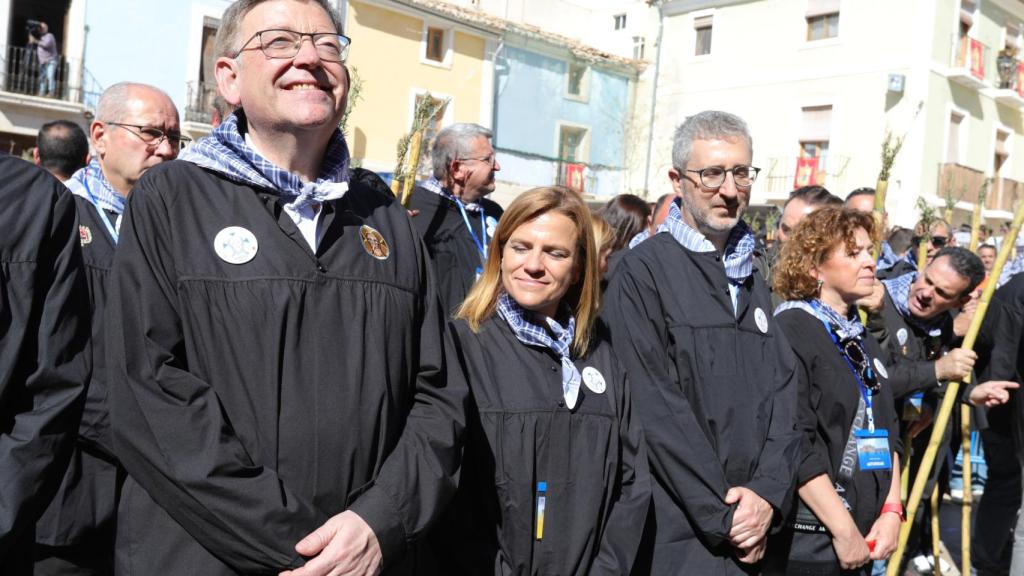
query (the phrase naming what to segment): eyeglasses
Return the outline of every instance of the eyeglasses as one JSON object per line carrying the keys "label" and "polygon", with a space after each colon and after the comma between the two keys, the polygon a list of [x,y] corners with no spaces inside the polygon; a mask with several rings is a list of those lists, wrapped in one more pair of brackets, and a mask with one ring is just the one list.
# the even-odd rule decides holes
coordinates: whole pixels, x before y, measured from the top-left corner
{"label": "eyeglasses", "polygon": [[477,158],[465,158],[459,159],[460,162],[469,161],[476,161],[484,163],[493,166],[496,160],[496,155],[492,154],[485,157]]}
{"label": "eyeglasses", "polygon": [[156,148],[165,140],[169,141],[172,147],[179,149],[191,142],[191,138],[176,132],[165,132],[155,127],[114,122],[107,121],[104,123],[120,127],[136,136],[150,148]]}
{"label": "eyeglasses", "polygon": [[[948,236],[932,236],[930,240],[931,244],[934,248],[938,249],[942,248],[948,244],[949,240]],[[912,245],[916,246],[920,245],[924,238],[920,236],[913,236],[912,239]]]}
{"label": "eyeglasses", "polygon": [[751,187],[759,172],[760,168],[744,165],[739,165],[729,169],[718,166],[709,167],[699,170],[686,170],[684,172],[697,173],[699,177],[701,185],[706,189],[716,190],[722,186],[725,182],[726,174],[731,172],[736,186],[742,188],[747,188]]}
{"label": "eyeglasses", "polygon": [[287,59],[294,58],[299,52],[303,38],[309,36],[320,59],[327,62],[342,63],[347,59],[348,49],[351,43],[350,39],[344,35],[332,33],[303,33],[285,29],[270,29],[257,32],[242,45],[235,57],[239,56],[254,39],[258,39],[259,48],[268,59]]}

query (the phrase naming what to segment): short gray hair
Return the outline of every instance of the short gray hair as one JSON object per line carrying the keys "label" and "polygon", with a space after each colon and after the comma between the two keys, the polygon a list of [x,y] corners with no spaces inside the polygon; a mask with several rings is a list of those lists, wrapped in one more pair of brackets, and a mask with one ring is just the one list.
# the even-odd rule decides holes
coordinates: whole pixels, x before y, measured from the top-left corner
{"label": "short gray hair", "polygon": [[98,120],[105,122],[123,122],[128,114],[128,104],[133,95],[132,91],[150,91],[165,97],[168,102],[172,102],[170,96],[162,90],[154,86],[146,84],[133,82],[120,82],[109,87],[103,92],[98,101],[95,115]]}
{"label": "short gray hair", "polygon": [[726,139],[741,138],[745,140],[752,154],[752,139],[746,123],[742,118],[731,113],[719,111],[703,111],[688,118],[676,129],[673,140],[672,158],[674,168],[679,169],[685,169],[692,151],[692,145],[695,140]]}
{"label": "short gray hair", "polygon": [[493,138],[493,132],[475,123],[457,123],[442,129],[435,138],[432,149],[431,156],[434,177],[439,180],[444,181],[448,174],[448,170],[452,162],[458,159],[467,157],[471,152],[470,148],[473,140],[478,137]]}
{"label": "short gray hair", "polygon": [[[216,57],[229,57],[234,58],[242,47],[235,45],[241,40],[237,38],[242,21],[247,14],[257,6],[271,0],[237,0],[225,10],[221,20],[221,25],[216,35],[214,43],[214,52]],[[322,8],[328,14],[337,34],[343,34],[343,26],[340,16],[332,9],[327,0],[294,0],[301,2],[314,3]]]}

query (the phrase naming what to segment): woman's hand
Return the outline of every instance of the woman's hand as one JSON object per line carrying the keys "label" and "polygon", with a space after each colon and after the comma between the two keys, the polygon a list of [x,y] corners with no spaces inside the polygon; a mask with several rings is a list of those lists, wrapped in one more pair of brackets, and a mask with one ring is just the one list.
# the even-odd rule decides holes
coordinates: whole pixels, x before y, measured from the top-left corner
{"label": "woman's hand", "polygon": [[897,546],[901,522],[900,516],[891,512],[885,512],[877,518],[868,534],[864,539],[868,542],[875,542],[870,548],[870,560],[885,560],[894,552]]}
{"label": "woman's hand", "polygon": [[870,561],[871,557],[871,553],[864,537],[858,532],[854,531],[849,535],[844,537],[840,537],[833,535],[833,546],[840,563],[842,569],[847,570],[854,570],[864,565]]}

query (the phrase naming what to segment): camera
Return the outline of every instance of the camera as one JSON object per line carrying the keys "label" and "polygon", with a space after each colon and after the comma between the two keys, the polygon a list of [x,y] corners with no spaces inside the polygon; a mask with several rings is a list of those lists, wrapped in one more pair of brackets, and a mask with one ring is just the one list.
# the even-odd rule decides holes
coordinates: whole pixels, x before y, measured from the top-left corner
{"label": "camera", "polygon": [[33,38],[40,39],[42,35],[41,26],[42,22],[41,21],[29,19],[26,23],[26,30]]}

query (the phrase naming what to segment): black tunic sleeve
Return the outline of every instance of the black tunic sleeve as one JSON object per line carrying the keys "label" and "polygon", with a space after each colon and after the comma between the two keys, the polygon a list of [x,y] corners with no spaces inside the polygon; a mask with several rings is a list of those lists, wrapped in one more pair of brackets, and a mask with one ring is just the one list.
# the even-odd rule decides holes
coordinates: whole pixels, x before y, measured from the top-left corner
{"label": "black tunic sleeve", "polygon": [[[444,352],[447,336],[445,321],[432,270],[421,240],[418,244],[420,268],[424,288],[423,309],[419,329],[419,372],[416,379],[414,402],[397,445],[387,458],[374,485],[350,507],[372,527],[382,549],[385,567],[402,554],[408,543],[422,538],[432,524],[439,519],[454,496],[458,486],[458,471],[461,464],[469,391],[463,378],[447,379]],[[451,370],[458,370],[452,361]]]}
{"label": "black tunic sleeve", "polygon": [[893,394],[896,399],[902,399],[918,391],[927,391],[935,387],[938,383],[935,377],[935,362],[926,359],[904,356],[900,349],[900,345],[895,335],[901,327],[910,331],[898,318],[899,314],[890,298],[886,293],[882,313],[868,315],[867,330],[879,344],[884,354],[883,361],[888,371]]}
{"label": "black tunic sleeve", "polygon": [[697,420],[693,409],[672,374],[672,362],[668,355],[665,316],[653,278],[638,272],[639,267],[629,265],[636,260],[626,259],[619,265],[623,268],[612,278],[605,301],[604,316],[608,324],[615,352],[629,375],[637,412],[644,422],[644,434],[652,471],[669,495],[686,511],[694,526],[712,546],[727,542],[732,522],[733,506],[726,505],[723,498],[729,487],[717,455]]}
{"label": "black tunic sleeve", "polygon": [[619,492],[607,521],[597,557],[589,573],[620,576],[629,573],[637,556],[639,541],[644,528],[651,500],[651,481],[646,449],[640,424],[633,416],[631,393],[628,380],[620,368],[617,390],[621,390],[618,407],[622,466]]}
{"label": "black tunic sleeve", "polygon": [[308,526],[317,526],[326,518],[290,489],[277,474],[246,451],[211,384],[189,370],[176,290],[176,274],[169,249],[173,226],[164,197],[148,187],[144,178],[130,194],[123,218],[115,260],[107,343],[113,443],[125,469],[187,532],[223,562],[239,573],[265,573],[303,565],[293,546],[306,535]]}
{"label": "black tunic sleeve", "polygon": [[77,220],[71,194],[51,175],[16,158],[0,159],[0,172],[5,176],[0,191],[0,266],[0,466],[0,566],[5,565],[11,554],[24,554],[21,538],[29,531],[59,486],[76,434],[90,371],[89,346],[89,310],[81,258]]}
{"label": "black tunic sleeve", "polygon": [[816,340],[809,331],[822,327],[802,323],[799,314],[806,315],[802,310],[776,316],[778,322],[791,344],[797,360],[798,402],[798,424],[801,435],[800,458],[797,470],[797,486],[801,485],[822,474],[830,474],[831,468],[828,447],[819,441],[818,420],[819,420],[817,408],[823,394],[814,384],[812,374],[816,353],[808,344]]}

